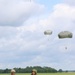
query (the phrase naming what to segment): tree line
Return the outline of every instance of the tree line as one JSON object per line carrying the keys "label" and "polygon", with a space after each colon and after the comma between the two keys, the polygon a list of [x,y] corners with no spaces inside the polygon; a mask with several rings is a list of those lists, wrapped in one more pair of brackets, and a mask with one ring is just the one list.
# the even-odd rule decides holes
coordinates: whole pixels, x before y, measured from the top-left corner
{"label": "tree line", "polygon": [[[28,66],[25,68],[13,68],[16,72],[17,73],[31,73],[32,69],[36,69],[38,73],[55,73],[60,72],[60,73],[64,72],[68,73],[66,72],[75,72],[75,70],[67,70],[63,71],[62,69],[57,70],[53,68],[49,67],[44,66],[46,67],[36,66],[31,67],[33,66]],[[11,71],[12,70],[7,68],[5,69],[0,69],[0,73],[10,73]]]}
{"label": "tree line", "polygon": [[[17,74],[18,73],[31,73],[32,69],[36,69],[38,73],[54,73],[59,72],[55,69],[50,67],[46,67],[36,66],[31,67],[33,66],[28,66],[25,68],[14,68]],[[11,71],[12,70],[7,68],[5,69],[0,69],[0,73],[10,73]]]}

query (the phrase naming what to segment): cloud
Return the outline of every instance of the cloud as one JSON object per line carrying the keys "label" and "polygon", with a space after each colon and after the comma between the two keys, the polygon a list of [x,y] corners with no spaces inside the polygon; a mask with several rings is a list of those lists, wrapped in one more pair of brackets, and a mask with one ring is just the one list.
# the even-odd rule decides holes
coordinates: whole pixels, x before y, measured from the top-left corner
{"label": "cloud", "polygon": [[0,3],[0,12],[1,10],[0,15],[0,26],[21,26],[23,22],[27,20],[29,17],[33,15],[34,16],[36,14],[41,13],[41,12],[44,8],[44,6],[36,3],[34,1],[30,2],[31,1],[17,0],[12,0],[14,1],[10,0],[1,0]]}
{"label": "cloud", "polygon": [[[10,1],[10,4],[8,2],[8,1],[5,2],[5,1],[2,3],[3,7],[4,7],[3,3],[4,3],[9,4],[6,7],[6,8],[10,9],[8,8],[12,9],[12,10],[8,12],[10,12],[13,10],[16,10],[12,12],[13,15],[8,14],[9,18],[12,18],[10,19],[6,19],[6,16],[2,18],[5,20],[1,21],[3,25],[1,26],[0,27],[0,59],[3,59],[0,62],[1,69],[2,68],[7,68],[20,67],[33,66],[37,65],[44,66],[48,66],[53,67],[57,69],[61,69],[59,68],[66,69],[75,69],[73,66],[75,66],[74,63],[75,63],[74,59],[75,55],[75,50],[74,52],[75,46],[74,47],[75,43],[74,39],[75,35],[75,16],[75,7],[63,3],[55,5],[53,8],[53,11],[51,13],[37,16],[33,17],[34,15],[34,13],[40,12],[42,8],[42,5],[40,5],[34,2],[34,1],[30,3],[31,2],[24,2],[24,0],[20,0],[18,1],[16,0],[17,3],[15,4],[15,2],[14,1]],[[61,31],[65,31],[63,30],[67,30],[72,32],[73,34],[73,38],[71,39],[59,39],[58,37],[58,33]],[[24,21],[22,19],[20,26],[18,25],[19,21],[21,18],[20,16],[25,15],[26,12],[26,16],[29,15],[29,16],[32,15],[32,17],[28,18],[26,22],[25,18]],[[45,36],[43,32],[49,29],[53,31],[52,35],[48,36],[49,37]],[[16,4],[19,6],[15,8]],[[35,8],[39,6],[38,10]],[[19,16],[18,21],[16,18]],[[65,47],[67,47],[67,50],[65,50]],[[27,3],[27,7],[23,7],[26,6]],[[7,14],[8,11],[6,11]],[[3,24],[4,22],[5,24],[5,25]],[[11,6],[10,8],[9,5]],[[5,11],[4,9],[3,11]],[[6,64],[5,62],[6,60]],[[13,6],[14,5],[14,8]],[[24,9],[26,10],[23,10]],[[19,12],[21,13],[18,13]],[[15,26],[17,27],[14,27]],[[71,66],[68,66],[69,65]]]}
{"label": "cloud", "polygon": [[75,6],[75,0],[64,0],[65,3],[71,5],[71,6]]}
{"label": "cloud", "polygon": [[[37,33],[37,35],[35,34],[36,37],[38,34],[43,37],[41,37],[41,40],[44,40],[42,41],[39,40],[40,44],[39,49],[43,49],[40,51],[41,54],[36,57],[35,60],[33,64],[34,66],[34,64],[37,65],[36,59],[37,61],[38,59],[37,57],[39,57],[41,61],[39,61],[41,65],[46,65],[54,67],[56,66],[58,70],[60,68],[67,69],[69,69],[68,65],[69,65],[72,63],[73,64],[75,61],[72,60],[74,60],[75,59],[70,59],[75,56],[75,55],[71,55],[70,53],[74,54],[72,53],[74,53],[74,47],[75,49],[74,44],[75,44],[74,41],[75,33],[74,35],[75,29],[74,31],[75,25],[74,27],[75,22],[74,24],[75,16],[74,18],[75,14],[75,8],[66,4],[58,4],[54,6],[54,9],[52,13],[50,13],[48,17],[42,19],[36,20],[38,21],[34,20],[35,21],[31,24],[36,28],[31,30],[33,30],[33,33]],[[66,30],[71,31],[73,34],[73,38],[71,39],[63,39],[63,40],[58,38],[58,34],[60,31],[64,31]],[[43,35],[43,31],[46,30],[49,29],[53,31],[53,34],[47,38],[49,38],[49,42],[48,39],[46,38],[47,37]],[[73,69],[75,68],[74,67],[72,68],[73,65],[71,65],[70,67],[70,69]],[[68,49],[66,51],[65,49],[66,45]],[[66,62],[71,61],[73,62],[69,63]],[[29,65],[32,65],[32,64],[29,63]],[[28,28],[31,26],[27,26]],[[38,51],[38,47],[37,45],[37,49]],[[46,63],[41,63],[44,62]],[[37,37],[36,39],[38,39]],[[68,64],[64,64],[66,63]],[[63,65],[65,66],[62,66]],[[66,68],[65,67],[66,65]]]}

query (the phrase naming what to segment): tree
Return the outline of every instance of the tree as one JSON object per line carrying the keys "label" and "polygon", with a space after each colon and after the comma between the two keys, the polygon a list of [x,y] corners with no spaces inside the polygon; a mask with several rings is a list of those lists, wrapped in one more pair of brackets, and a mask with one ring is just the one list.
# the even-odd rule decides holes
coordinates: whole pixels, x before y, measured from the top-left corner
{"label": "tree", "polygon": [[68,71],[69,70],[64,71],[67,73]]}
{"label": "tree", "polygon": [[63,70],[61,69],[59,69],[58,72],[63,72]]}

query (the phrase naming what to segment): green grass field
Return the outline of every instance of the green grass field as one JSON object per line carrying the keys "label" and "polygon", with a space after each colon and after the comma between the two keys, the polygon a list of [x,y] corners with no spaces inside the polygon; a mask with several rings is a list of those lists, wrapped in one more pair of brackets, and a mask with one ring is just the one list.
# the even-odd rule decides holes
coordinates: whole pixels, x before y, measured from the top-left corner
{"label": "green grass field", "polygon": [[[75,75],[75,73],[39,73],[36,75]],[[29,73],[17,73],[14,75],[32,75]],[[0,74],[1,75],[12,75],[10,74]]]}

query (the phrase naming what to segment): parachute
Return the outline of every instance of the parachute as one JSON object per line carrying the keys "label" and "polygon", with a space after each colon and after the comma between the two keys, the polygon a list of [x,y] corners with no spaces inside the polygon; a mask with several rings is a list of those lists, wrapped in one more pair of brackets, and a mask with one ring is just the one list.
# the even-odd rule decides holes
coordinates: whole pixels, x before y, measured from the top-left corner
{"label": "parachute", "polygon": [[71,32],[67,31],[63,31],[59,33],[58,36],[60,39],[68,38],[72,38],[73,36],[73,34]]}
{"label": "parachute", "polygon": [[[59,39],[71,38],[73,37],[73,34],[71,32],[67,31],[63,31],[58,34]],[[64,48],[67,50],[67,47]]]}
{"label": "parachute", "polygon": [[44,35],[51,35],[52,33],[52,31],[50,30],[46,30],[45,32],[44,30]]}
{"label": "parachute", "polygon": [[52,33],[52,31],[50,30],[46,30],[45,32],[44,30],[44,35],[46,35],[49,42],[49,37]]}

